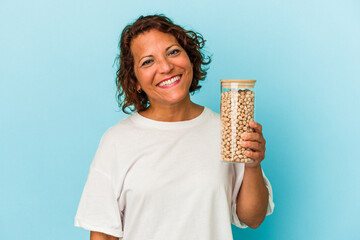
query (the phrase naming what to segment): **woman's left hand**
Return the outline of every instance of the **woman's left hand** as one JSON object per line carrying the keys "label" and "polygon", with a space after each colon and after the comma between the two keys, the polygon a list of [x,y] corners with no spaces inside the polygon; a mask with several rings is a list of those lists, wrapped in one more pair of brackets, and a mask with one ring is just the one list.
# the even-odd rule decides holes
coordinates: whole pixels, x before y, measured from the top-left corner
{"label": "woman's left hand", "polygon": [[262,160],[264,160],[265,156],[265,150],[266,150],[265,146],[266,142],[263,136],[262,131],[262,125],[254,121],[250,121],[248,125],[256,131],[252,133],[247,132],[242,134],[241,137],[243,139],[241,142],[241,146],[246,147],[252,150],[252,151],[249,150],[245,151],[245,155],[250,158],[254,160],[254,162],[250,163],[246,163],[245,166],[247,168],[254,168],[259,167]]}

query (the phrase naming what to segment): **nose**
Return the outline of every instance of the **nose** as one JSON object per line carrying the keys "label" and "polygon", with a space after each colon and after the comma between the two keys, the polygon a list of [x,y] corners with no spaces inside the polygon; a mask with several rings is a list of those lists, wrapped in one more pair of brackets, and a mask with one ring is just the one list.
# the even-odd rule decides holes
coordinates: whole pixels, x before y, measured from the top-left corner
{"label": "nose", "polygon": [[168,73],[172,71],[174,67],[172,63],[168,59],[164,58],[164,59],[160,61],[159,65],[159,69],[160,73]]}

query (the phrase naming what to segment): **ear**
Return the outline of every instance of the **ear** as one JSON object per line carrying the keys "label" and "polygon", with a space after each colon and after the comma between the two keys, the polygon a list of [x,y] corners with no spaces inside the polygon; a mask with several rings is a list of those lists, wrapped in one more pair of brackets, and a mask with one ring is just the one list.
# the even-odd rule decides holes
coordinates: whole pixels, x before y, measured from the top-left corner
{"label": "ear", "polygon": [[136,84],[136,90],[140,90],[141,88],[140,84],[139,83],[138,81]]}

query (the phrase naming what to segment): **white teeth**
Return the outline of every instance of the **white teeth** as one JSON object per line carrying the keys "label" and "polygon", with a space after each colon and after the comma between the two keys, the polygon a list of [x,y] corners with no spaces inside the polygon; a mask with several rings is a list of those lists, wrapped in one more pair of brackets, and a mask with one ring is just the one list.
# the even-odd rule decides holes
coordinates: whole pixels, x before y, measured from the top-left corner
{"label": "white teeth", "polygon": [[180,76],[175,76],[177,77],[174,77],[166,81],[161,82],[161,83],[158,85],[162,87],[165,86],[169,85],[179,80],[180,78]]}

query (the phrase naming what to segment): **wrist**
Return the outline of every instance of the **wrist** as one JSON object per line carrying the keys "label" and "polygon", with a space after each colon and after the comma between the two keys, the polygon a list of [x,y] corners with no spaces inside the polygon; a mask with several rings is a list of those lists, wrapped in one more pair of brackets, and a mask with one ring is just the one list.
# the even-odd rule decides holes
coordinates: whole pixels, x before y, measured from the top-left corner
{"label": "wrist", "polygon": [[245,169],[248,169],[253,171],[257,171],[261,169],[260,161],[259,163],[254,162],[252,163],[246,163],[245,165]]}

